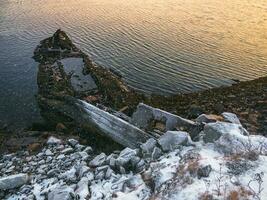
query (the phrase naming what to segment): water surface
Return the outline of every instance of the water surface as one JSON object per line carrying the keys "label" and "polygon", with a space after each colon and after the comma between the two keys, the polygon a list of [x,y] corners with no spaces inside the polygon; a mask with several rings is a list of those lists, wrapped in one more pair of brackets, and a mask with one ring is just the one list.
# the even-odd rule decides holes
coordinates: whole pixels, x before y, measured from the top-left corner
{"label": "water surface", "polygon": [[31,58],[33,50],[40,40],[49,36],[58,28],[65,30],[71,37],[77,46],[87,53],[96,63],[113,69],[120,73],[131,86],[143,92],[150,93],[172,94],[182,92],[188,92],[230,84],[232,79],[248,80],[267,75],[267,0],[127,0],[11,0],[0,0],[0,121],[18,125],[30,123],[39,119],[39,115],[34,96],[37,91],[36,80],[37,64]]}

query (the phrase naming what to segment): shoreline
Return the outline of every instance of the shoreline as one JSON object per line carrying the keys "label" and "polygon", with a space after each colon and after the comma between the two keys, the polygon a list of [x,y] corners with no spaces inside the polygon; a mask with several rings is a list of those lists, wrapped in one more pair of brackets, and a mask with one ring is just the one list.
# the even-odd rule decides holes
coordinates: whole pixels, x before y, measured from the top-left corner
{"label": "shoreline", "polygon": [[[87,55],[77,48],[68,37],[65,32],[58,30],[53,36],[42,41],[35,51],[35,59],[39,61],[38,84],[39,89],[37,99],[44,119],[52,121],[52,125],[44,124],[33,124],[32,127],[20,132],[34,131],[41,132],[57,132],[58,124],[62,124],[66,129],[65,134],[73,135],[73,124],[64,121],[64,119],[55,115],[53,108],[54,104],[62,103],[64,95],[77,97],[91,103],[95,104],[100,103],[112,109],[119,111],[130,117],[140,102],[169,112],[185,118],[193,120],[201,114],[220,114],[223,112],[231,112],[237,114],[242,124],[252,134],[258,134],[265,135],[267,132],[267,76],[249,81],[239,82],[230,86],[224,86],[196,92],[169,96],[153,95],[148,97],[135,91],[123,82],[120,77],[111,71],[99,66],[95,66]],[[70,57],[83,58],[87,72],[85,73],[90,73],[100,91],[92,91],[91,93],[83,92],[75,92],[69,84],[69,78],[64,72],[51,79],[51,74],[55,75],[53,71],[48,67],[59,59]],[[2,144],[1,149],[5,148],[6,142],[10,140],[10,133],[15,137],[11,139],[24,138],[24,134],[12,133],[6,130],[0,130],[0,140]],[[51,54],[48,50],[54,41],[57,37],[59,49],[67,49],[58,55],[54,50]],[[59,72],[63,68],[59,66]],[[73,49],[70,53],[68,49]],[[61,37],[65,38],[63,41]],[[62,79],[64,81],[57,81]]]}

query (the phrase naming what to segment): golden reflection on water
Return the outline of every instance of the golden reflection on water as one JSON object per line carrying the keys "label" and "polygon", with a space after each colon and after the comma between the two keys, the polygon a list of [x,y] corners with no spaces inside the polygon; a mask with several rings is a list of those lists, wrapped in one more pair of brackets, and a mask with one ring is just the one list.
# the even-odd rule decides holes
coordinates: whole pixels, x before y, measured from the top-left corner
{"label": "golden reflection on water", "polygon": [[130,84],[141,90],[169,92],[188,91],[221,85],[226,83],[231,78],[246,80],[267,74],[267,0],[127,0],[42,0],[25,0],[19,1],[13,0],[9,6],[17,16],[12,16],[17,24],[22,38],[37,35],[48,35],[59,27],[65,30],[71,35],[81,48],[91,55],[96,61],[108,67],[114,68],[120,72]]}

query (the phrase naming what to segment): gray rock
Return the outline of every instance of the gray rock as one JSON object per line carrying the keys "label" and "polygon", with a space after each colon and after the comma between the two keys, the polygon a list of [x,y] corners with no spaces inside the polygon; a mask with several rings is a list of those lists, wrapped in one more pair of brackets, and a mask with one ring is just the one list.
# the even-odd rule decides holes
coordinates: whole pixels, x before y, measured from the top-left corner
{"label": "gray rock", "polygon": [[145,163],[145,162],[142,158],[137,164],[135,167],[135,171],[138,173],[144,170],[146,166]]}
{"label": "gray rock", "polygon": [[78,143],[79,145],[79,142],[77,140],[73,139],[69,139],[68,142],[69,145],[74,148]]}
{"label": "gray rock", "polygon": [[150,139],[146,141],[146,142],[141,145],[140,146],[140,147],[142,151],[143,156],[146,157],[150,157],[152,155],[153,151],[157,144],[157,141],[155,139],[151,138]]}
{"label": "gray rock", "polygon": [[88,154],[92,153],[93,151],[92,147],[88,146],[89,147],[86,147],[83,151],[87,153]]}
{"label": "gray rock", "polygon": [[84,177],[78,182],[77,187],[77,188],[75,192],[77,195],[78,193],[79,199],[83,200],[88,199],[89,199],[89,193],[90,195],[88,186],[89,182],[89,179],[85,177]]}
{"label": "gray rock", "polygon": [[78,166],[76,174],[77,173],[80,179],[82,177],[85,176],[83,175],[90,171],[90,168],[89,167],[84,165],[79,165],[81,166]]}
{"label": "gray rock", "polygon": [[124,192],[126,192],[126,188],[129,193],[129,190],[132,191],[139,187],[140,185],[144,184],[144,182],[140,175],[135,175],[137,176],[133,176],[126,180],[123,185],[122,190]]}
{"label": "gray rock", "polygon": [[62,143],[62,140],[56,138],[52,136],[50,136],[47,141],[47,144],[50,145],[58,145]]}
{"label": "gray rock", "polygon": [[188,145],[189,141],[190,141],[190,137],[188,133],[187,132],[179,131],[167,131],[164,135],[159,138],[158,142],[163,150],[164,151],[171,151],[177,148],[181,145]]}
{"label": "gray rock", "polygon": [[78,152],[82,159],[83,160],[85,161],[89,159],[89,156],[86,152],[82,151],[83,152]]}
{"label": "gray rock", "polygon": [[211,165],[208,165],[198,168],[197,174],[199,179],[203,177],[209,177],[209,175],[212,170],[212,169]]}
{"label": "gray rock", "polygon": [[68,186],[62,186],[55,188],[55,189],[48,193],[48,200],[71,200],[75,199],[72,197],[74,196],[73,194],[74,192],[72,188]]}
{"label": "gray rock", "polygon": [[92,167],[97,167],[103,165],[105,162],[107,157],[105,153],[102,153],[97,156],[91,161],[90,160],[89,166]]}
{"label": "gray rock", "polygon": [[0,181],[0,190],[7,190],[16,188],[21,186],[27,183],[30,179],[30,177],[26,174],[15,174],[17,175],[13,175],[1,178]]}
{"label": "gray rock", "polygon": [[45,151],[45,155],[48,156],[52,156],[53,154],[50,149],[48,149]]}
{"label": "gray rock", "polygon": [[156,146],[153,150],[151,158],[153,159],[151,160],[155,160],[159,158],[160,158],[160,157],[163,153],[161,149],[157,147]]}
{"label": "gray rock", "polygon": [[241,124],[240,121],[236,115],[237,114],[227,112],[223,112],[222,115],[223,116],[225,121],[228,122],[236,124]]}
{"label": "gray rock", "polygon": [[134,167],[140,162],[141,158],[137,156],[136,156],[132,158],[131,158],[130,162],[133,167]]}
{"label": "gray rock", "polygon": [[209,142],[214,142],[220,138],[223,134],[231,133],[235,133],[243,135],[247,135],[248,133],[241,125],[237,124],[230,123],[226,122],[217,122],[215,123],[210,123],[205,125],[204,128],[204,134],[203,138],[204,142],[208,143]]}
{"label": "gray rock", "polygon": [[120,166],[124,166],[128,163],[129,163],[130,160],[137,155],[137,154],[136,150],[131,149],[127,147],[128,148],[126,148],[123,150],[122,150],[117,159],[117,161],[116,159],[118,165]]}
{"label": "gray rock", "polygon": [[47,176],[49,177],[53,177],[61,172],[60,171],[60,170],[56,168],[57,169],[52,169],[47,172]]}
{"label": "gray rock", "polygon": [[70,147],[68,148],[67,148],[61,151],[61,153],[65,154],[69,154],[74,152],[74,149]]}

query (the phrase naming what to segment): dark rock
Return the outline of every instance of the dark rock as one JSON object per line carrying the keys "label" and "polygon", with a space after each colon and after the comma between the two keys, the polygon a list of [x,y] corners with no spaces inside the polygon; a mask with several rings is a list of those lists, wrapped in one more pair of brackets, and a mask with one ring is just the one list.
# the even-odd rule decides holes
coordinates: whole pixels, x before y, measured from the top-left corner
{"label": "dark rock", "polygon": [[212,169],[211,165],[208,165],[198,168],[197,174],[199,179],[203,177],[209,177],[209,175],[212,170]]}

